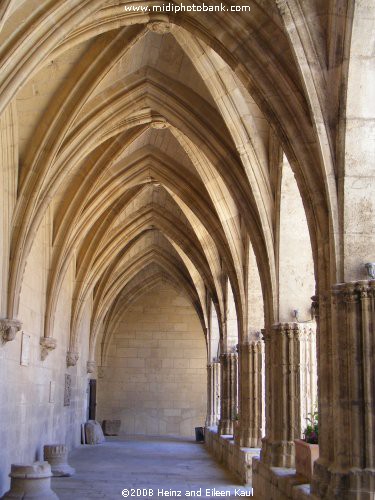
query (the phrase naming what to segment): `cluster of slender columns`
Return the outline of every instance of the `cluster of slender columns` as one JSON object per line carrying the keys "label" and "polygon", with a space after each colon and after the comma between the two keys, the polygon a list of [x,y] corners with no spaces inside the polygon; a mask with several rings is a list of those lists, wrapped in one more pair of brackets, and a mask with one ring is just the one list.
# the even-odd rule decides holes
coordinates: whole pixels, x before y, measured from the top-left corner
{"label": "cluster of slender columns", "polygon": [[220,355],[221,373],[221,412],[219,424],[219,433],[222,435],[233,435],[234,427],[234,423],[238,417],[238,356],[236,352],[228,352]]}
{"label": "cluster of slender columns", "polygon": [[[317,409],[317,371],[319,371],[319,434],[320,456],[315,465],[311,491],[317,497],[327,499],[369,499],[375,490],[375,414],[375,381],[373,370],[375,347],[374,329],[375,321],[375,280],[336,284],[329,294],[314,298],[313,308],[317,321],[305,322],[278,323],[263,332],[264,346],[261,340],[246,341],[238,345],[238,353],[225,353],[220,356],[220,362],[211,363],[208,368],[210,398],[207,423],[213,425],[217,422],[220,411],[219,434],[234,434],[235,444],[242,448],[256,448],[261,446],[261,462],[270,467],[295,467],[294,440],[300,438],[308,416]],[[262,440],[262,355],[263,349],[265,354],[265,389],[266,423],[265,436]]]}
{"label": "cluster of slender columns", "polygon": [[239,344],[239,407],[240,409],[238,426],[235,433],[235,441],[240,447],[255,448],[260,447],[262,435],[262,342],[259,340],[252,340]]}
{"label": "cluster of slender columns", "polygon": [[315,342],[315,323],[300,324],[294,323],[277,323],[268,331],[264,331],[265,349],[265,363],[267,368],[266,381],[266,399],[267,417],[266,436],[263,440],[262,453],[262,460],[272,466],[283,467],[294,467],[295,463],[294,446],[294,440],[300,438],[302,430],[301,426],[303,421],[313,409],[315,393],[313,389],[316,384],[315,376],[316,372],[316,362],[315,351],[312,346]]}
{"label": "cluster of slender columns", "polygon": [[220,361],[214,361],[207,365],[207,410],[206,427],[217,426],[220,418],[220,387],[221,383],[220,376]]}
{"label": "cluster of slender columns", "polygon": [[318,353],[320,366],[319,403],[320,419],[319,432],[320,456],[315,465],[312,490],[315,495],[328,499],[372,499],[375,491],[375,414],[375,380],[373,368],[375,348],[375,280],[337,284],[332,288],[331,295],[319,296],[319,340]]}

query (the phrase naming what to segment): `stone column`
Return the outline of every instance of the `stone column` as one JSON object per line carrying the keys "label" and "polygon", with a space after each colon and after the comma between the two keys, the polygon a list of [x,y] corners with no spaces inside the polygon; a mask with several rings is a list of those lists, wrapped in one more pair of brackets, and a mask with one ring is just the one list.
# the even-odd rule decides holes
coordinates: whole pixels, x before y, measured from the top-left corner
{"label": "stone column", "polygon": [[299,344],[300,338],[300,329],[298,323],[280,323],[274,325],[269,333],[265,334],[266,344],[267,386],[267,400],[265,405],[269,406],[266,424],[267,430],[266,437],[263,441],[261,456],[262,461],[272,466],[281,467],[294,467],[295,462],[294,455],[294,440],[301,437],[300,386],[300,348]]}
{"label": "stone column", "polygon": [[239,345],[239,403],[240,411],[239,426],[236,432],[235,437],[236,444],[241,447],[258,448],[261,446],[262,431],[261,429],[262,425],[262,342],[258,340],[250,340]]}
{"label": "stone column", "polygon": [[207,365],[207,410],[206,427],[217,426],[220,418],[220,362],[215,361]]}
{"label": "stone column", "polygon": [[219,425],[219,434],[224,435],[233,435],[234,425],[237,415],[237,364],[238,357],[237,353],[225,353],[220,355],[221,371],[221,404],[220,413],[221,415]]}
{"label": "stone column", "polygon": [[[330,359],[321,358],[322,367],[319,372],[329,373],[329,379],[320,381],[320,405],[323,406],[325,422],[319,429],[319,440],[323,445],[319,460],[315,464],[312,490],[314,494],[324,499],[357,500],[367,500],[374,497],[375,491],[375,385],[374,364],[375,342],[375,280],[337,284],[333,286],[331,300],[331,331],[327,330],[331,338],[332,349]],[[328,390],[331,397],[329,412],[326,407]]]}

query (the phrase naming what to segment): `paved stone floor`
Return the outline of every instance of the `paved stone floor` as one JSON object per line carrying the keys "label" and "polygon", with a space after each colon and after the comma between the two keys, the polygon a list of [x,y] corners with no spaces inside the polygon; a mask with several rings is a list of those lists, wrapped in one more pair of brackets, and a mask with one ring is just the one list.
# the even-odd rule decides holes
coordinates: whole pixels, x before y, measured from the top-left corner
{"label": "paved stone floor", "polygon": [[[240,492],[248,497],[253,495],[250,487],[241,487],[234,477],[213,460],[202,444],[185,438],[159,437],[125,437],[108,438],[106,443],[94,446],[84,446],[70,452],[69,462],[76,470],[76,474],[70,478],[52,478],[52,487],[61,500],[120,499],[129,494],[128,498],[161,500],[165,498],[240,498]],[[173,492],[181,492],[180,496]]]}

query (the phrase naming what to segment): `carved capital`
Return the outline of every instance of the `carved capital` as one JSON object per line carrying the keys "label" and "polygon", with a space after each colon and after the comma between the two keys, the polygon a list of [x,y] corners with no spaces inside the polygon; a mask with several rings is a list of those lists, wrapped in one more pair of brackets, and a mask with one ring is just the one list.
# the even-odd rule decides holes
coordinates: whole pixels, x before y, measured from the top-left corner
{"label": "carved capital", "polygon": [[89,361],[91,360],[87,361],[87,373],[94,373],[96,366],[96,365],[95,361]]}
{"label": "carved capital", "polygon": [[357,282],[355,287],[356,291],[358,294],[358,296],[361,300],[371,298],[373,295],[374,288],[370,286],[371,282],[367,281],[361,281]]}
{"label": "carved capital", "polygon": [[290,339],[294,337],[298,338],[300,334],[300,328],[298,323],[292,322],[289,323],[287,322],[283,323],[277,323],[272,326],[272,330],[277,333],[279,333],[286,336]]}
{"label": "carved capital", "polygon": [[50,352],[56,348],[57,344],[57,340],[51,337],[43,337],[40,339],[41,353],[41,360],[44,361]]}
{"label": "carved capital", "polygon": [[257,339],[259,340],[249,340],[243,343],[239,344],[239,351],[241,354],[244,353],[253,353],[260,352],[262,348],[262,340]]}
{"label": "carved capital", "polygon": [[72,351],[68,351],[66,357],[67,367],[76,366],[77,361],[79,357],[79,354],[76,352]]}
{"label": "carved capital", "polygon": [[4,318],[6,319],[0,319],[0,331],[1,343],[4,344],[15,339],[16,335],[17,332],[21,330],[22,323],[19,321],[15,319],[10,319]]}
{"label": "carved capital", "polygon": [[373,280],[361,280],[361,281],[342,283],[337,284],[332,287],[332,299],[333,304],[337,304],[341,302],[351,303],[355,303],[360,301],[364,299],[373,297],[375,288],[375,284]]}

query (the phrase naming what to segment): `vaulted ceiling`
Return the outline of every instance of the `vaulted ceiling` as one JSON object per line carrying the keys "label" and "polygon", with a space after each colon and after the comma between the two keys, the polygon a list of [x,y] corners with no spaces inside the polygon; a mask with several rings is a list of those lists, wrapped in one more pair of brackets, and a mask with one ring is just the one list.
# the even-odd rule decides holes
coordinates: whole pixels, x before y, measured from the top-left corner
{"label": "vaulted ceiling", "polygon": [[[212,299],[221,320],[225,314],[225,278],[229,277],[240,317],[246,306],[245,271],[249,239],[254,247],[269,314],[273,309],[273,298],[276,292],[275,242],[275,201],[282,148],[286,151],[294,168],[311,227],[318,226],[329,217],[325,193],[330,189],[325,180],[333,166],[334,147],[328,146],[326,158],[322,158],[322,144],[335,143],[334,131],[315,127],[317,109],[312,108],[315,91],[320,99],[328,82],[318,82],[314,90],[307,88],[298,52],[292,45],[284,23],[282,5],[262,0],[250,1],[251,12],[160,14],[125,11],[125,7],[140,3],[124,1],[34,1],[8,0],[0,7],[1,25],[0,40],[2,47],[1,109],[11,106],[12,120],[17,123],[18,193],[12,237],[8,314],[15,315],[24,267],[38,227],[48,208],[52,213],[52,251],[47,290],[45,336],[50,336],[60,287],[70,261],[75,258],[75,280],[71,325],[71,346],[76,342],[77,328],[86,298],[93,296],[92,342],[103,333],[102,326],[111,316],[162,279],[187,292],[205,328],[207,324],[207,296]],[[305,5],[303,15],[315,19],[309,48],[315,48],[316,61],[323,66],[329,47],[324,51],[321,42],[327,27],[329,2],[322,1]],[[335,97],[325,112],[335,113]],[[316,212],[313,197],[320,202]]]}

